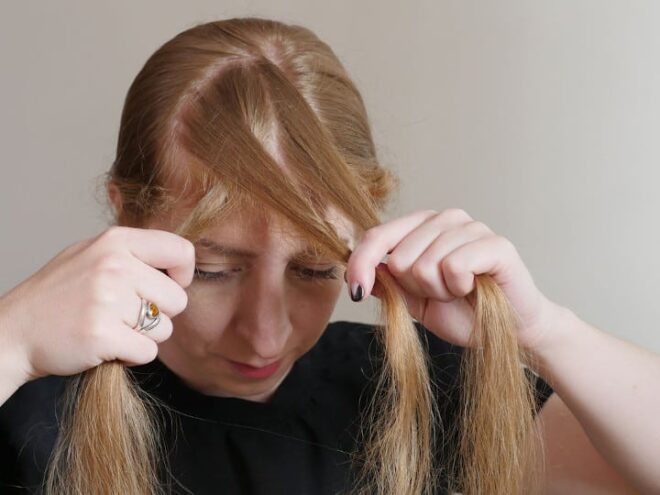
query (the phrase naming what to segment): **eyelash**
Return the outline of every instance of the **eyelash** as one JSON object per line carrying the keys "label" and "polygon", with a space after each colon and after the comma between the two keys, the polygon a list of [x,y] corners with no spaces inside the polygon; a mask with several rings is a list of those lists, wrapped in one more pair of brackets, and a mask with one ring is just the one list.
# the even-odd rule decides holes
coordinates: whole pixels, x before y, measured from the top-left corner
{"label": "eyelash", "polygon": [[[308,268],[301,267],[293,270],[303,275],[300,277],[307,280],[316,279],[338,279],[338,267],[334,266],[329,269],[323,270],[315,270]],[[196,266],[194,272],[194,277],[200,280],[204,280],[225,281],[232,277],[231,272],[237,270],[227,270],[216,272],[210,272],[199,270]]]}

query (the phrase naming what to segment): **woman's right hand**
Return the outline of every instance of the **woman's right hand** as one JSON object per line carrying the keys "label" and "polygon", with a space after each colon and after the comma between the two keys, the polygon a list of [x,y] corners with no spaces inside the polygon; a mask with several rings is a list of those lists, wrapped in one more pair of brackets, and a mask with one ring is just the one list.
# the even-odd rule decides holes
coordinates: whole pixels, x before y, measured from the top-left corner
{"label": "woman's right hand", "polygon": [[[185,289],[192,281],[195,259],[194,248],[191,242],[175,234],[162,230],[112,226],[94,238],[78,242],[66,248],[30,277],[0,298],[0,350],[3,372],[10,370],[23,383],[46,375],[72,375],[96,366],[105,361],[120,360],[129,365],[145,364],[157,357],[157,343],[170,337],[172,330],[171,318],[184,310],[188,301]],[[141,333],[134,329],[141,305],[140,296],[156,304],[160,311],[161,320],[153,330]],[[166,274],[158,269],[168,269]]]}

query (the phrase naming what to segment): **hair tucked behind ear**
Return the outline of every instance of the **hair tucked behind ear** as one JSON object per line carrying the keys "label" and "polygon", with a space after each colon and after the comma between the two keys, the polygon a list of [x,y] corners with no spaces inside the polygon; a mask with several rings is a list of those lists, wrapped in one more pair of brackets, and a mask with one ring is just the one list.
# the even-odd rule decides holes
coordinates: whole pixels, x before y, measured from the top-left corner
{"label": "hair tucked behind ear", "polygon": [[[123,109],[116,158],[107,179],[119,187],[123,204],[115,220],[121,225],[140,227],[151,218],[192,209],[174,231],[192,241],[231,212],[253,207],[283,216],[311,244],[328,257],[345,264],[352,252],[326,217],[331,205],[353,222],[357,236],[380,222],[379,214],[396,186],[396,177],[378,162],[361,96],[330,48],[306,28],[260,19],[229,19],[200,25],[180,33],[154,52],[131,85]],[[534,432],[532,384],[525,377],[522,365],[526,359],[516,344],[517,323],[509,303],[491,278],[481,274],[477,279],[473,339],[461,362],[462,409],[454,458],[445,460],[453,489],[468,495],[512,495],[536,492],[538,440]],[[429,361],[401,295],[387,273],[376,273],[381,295],[381,320],[375,329],[383,350],[381,372],[374,399],[367,411],[364,443],[354,457],[359,474],[353,493],[388,495],[433,493],[441,467],[433,463],[441,432],[429,376]],[[47,492],[51,495],[78,494],[112,494],[151,495],[160,491],[156,466],[164,460],[151,406],[119,363],[105,363],[75,379],[69,389],[70,399],[48,474]]]}

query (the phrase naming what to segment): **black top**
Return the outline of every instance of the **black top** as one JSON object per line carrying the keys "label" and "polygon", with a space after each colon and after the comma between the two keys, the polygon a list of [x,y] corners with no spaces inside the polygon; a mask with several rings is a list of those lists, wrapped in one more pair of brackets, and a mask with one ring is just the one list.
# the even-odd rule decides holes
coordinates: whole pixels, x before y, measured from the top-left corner
{"label": "black top", "polygon": [[[241,399],[207,396],[188,387],[158,359],[146,365],[129,368],[141,386],[178,412],[165,421],[164,437],[169,451],[172,475],[168,486],[173,494],[305,494],[309,495],[332,494],[347,490],[351,482],[350,453],[358,448],[359,415],[371,397],[380,349],[371,325],[342,321],[330,323],[315,346],[297,361],[268,403],[253,402]],[[45,467],[57,433],[56,420],[57,400],[66,382],[66,377],[49,376],[24,384],[0,409],[0,494],[39,493]],[[432,358],[432,376],[444,425],[452,424],[459,398],[458,375],[462,348],[446,343],[416,322],[417,328]],[[553,391],[546,382],[537,378],[537,412]],[[442,462],[443,454],[438,452],[438,463]]]}

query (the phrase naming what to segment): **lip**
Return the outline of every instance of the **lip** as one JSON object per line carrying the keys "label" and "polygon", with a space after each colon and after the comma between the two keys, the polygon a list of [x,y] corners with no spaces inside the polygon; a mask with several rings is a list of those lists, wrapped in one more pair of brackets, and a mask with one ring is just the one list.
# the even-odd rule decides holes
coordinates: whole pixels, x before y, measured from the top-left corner
{"label": "lip", "polygon": [[268,365],[261,367],[255,367],[244,363],[228,360],[234,370],[241,375],[248,378],[257,379],[262,379],[267,378],[275,374],[283,361],[281,359]]}

